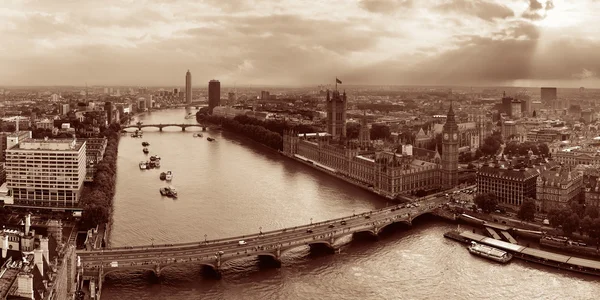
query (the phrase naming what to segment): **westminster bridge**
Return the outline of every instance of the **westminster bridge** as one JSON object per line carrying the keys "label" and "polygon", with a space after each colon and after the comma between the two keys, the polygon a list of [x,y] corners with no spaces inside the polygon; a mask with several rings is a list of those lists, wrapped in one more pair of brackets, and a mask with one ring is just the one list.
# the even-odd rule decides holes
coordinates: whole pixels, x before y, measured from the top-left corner
{"label": "westminster bridge", "polygon": [[438,214],[439,205],[448,201],[443,197],[435,197],[417,202],[418,204],[392,206],[381,209],[345,217],[283,229],[215,240],[206,240],[197,242],[159,245],[131,246],[88,251],[82,250],[76,252],[80,259],[79,271],[83,279],[91,282],[90,289],[96,289],[92,293],[98,295],[106,275],[115,272],[124,272],[136,270],[151,270],[159,277],[162,269],[177,264],[198,264],[213,270],[216,275],[220,277],[220,270],[224,264],[230,261],[251,257],[256,257],[269,260],[276,266],[281,266],[281,257],[288,251],[298,247],[325,248],[333,252],[340,246],[335,242],[345,236],[364,233],[377,237],[384,228],[396,223],[411,225],[414,219],[424,214]]}

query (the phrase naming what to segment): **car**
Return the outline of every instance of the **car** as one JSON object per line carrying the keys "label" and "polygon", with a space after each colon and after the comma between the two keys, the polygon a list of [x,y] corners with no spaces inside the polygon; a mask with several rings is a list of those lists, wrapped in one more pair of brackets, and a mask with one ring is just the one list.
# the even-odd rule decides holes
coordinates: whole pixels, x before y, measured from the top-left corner
{"label": "car", "polygon": [[365,219],[370,219],[370,216],[365,216]]}
{"label": "car", "polygon": [[346,225],[346,221],[341,221],[341,223],[340,221],[341,225]]}
{"label": "car", "polygon": [[224,254],[224,252],[223,251],[219,251],[215,254],[219,256]]}
{"label": "car", "polygon": [[240,240],[238,243],[239,246],[245,245],[248,243],[243,240]]}
{"label": "car", "polygon": [[307,233],[313,233],[313,230],[311,229],[307,229]]}
{"label": "car", "polygon": [[330,228],[334,228],[334,226],[335,225],[331,224],[327,227]]}

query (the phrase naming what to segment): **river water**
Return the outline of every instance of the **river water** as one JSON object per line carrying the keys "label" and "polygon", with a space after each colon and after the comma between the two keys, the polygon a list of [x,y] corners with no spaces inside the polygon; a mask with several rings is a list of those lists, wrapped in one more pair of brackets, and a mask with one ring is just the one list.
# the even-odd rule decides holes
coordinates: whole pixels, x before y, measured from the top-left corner
{"label": "river water", "polygon": [[[194,128],[183,133],[179,127],[145,130],[143,140],[123,136],[119,148],[117,183],[111,237],[111,246],[174,243],[213,239],[304,224],[366,211],[386,206],[385,200],[337,179],[290,160],[264,147],[238,136],[219,131],[204,131],[204,138],[193,138]],[[159,280],[147,272],[117,274],[108,278],[103,287],[102,299],[422,299],[594,299],[600,295],[600,279],[561,271],[516,260],[507,265],[499,265],[470,255],[463,245],[443,238],[443,233],[456,226],[426,218],[416,221],[412,228],[402,227],[389,230],[376,241],[361,239],[347,244],[335,255],[309,255],[308,249],[300,248],[285,255],[280,269],[259,268],[255,259],[228,262],[224,267],[222,279],[216,280],[202,276],[201,267],[196,265],[177,266],[164,269]],[[144,114],[137,118],[146,124],[171,123],[196,123],[193,119],[184,120],[186,114],[196,110],[173,109]],[[141,141],[150,142],[150,153],[161,156],[161,169],[140,171],[137,163],[147,158],[142,152]],[[175,200],[160,196],[158,189],[166,183],[159,181],[159,173],[169,169],[175,174],[171,185],[178,189],[179,198]],[[207,136],[215,138],[214,142],[206,141]]]}

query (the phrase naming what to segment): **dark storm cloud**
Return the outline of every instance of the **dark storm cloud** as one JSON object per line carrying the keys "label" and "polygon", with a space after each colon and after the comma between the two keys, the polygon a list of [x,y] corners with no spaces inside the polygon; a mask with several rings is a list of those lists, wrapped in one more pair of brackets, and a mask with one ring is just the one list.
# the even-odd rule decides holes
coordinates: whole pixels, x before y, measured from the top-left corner
{"label": "dark storm cloud", "polygon": [[420,57],[415,61],[422,61],[416,64],[412,63],[413,58],[407,59],[399,58],[394,62],[388,62],[368,67],[369,70],[380,70],[373,73],[363,69],[364,74],[376,74],[376,76],[362,77],[361,80],[367,80],[371,77],[376,81],[386,78],[394,78],[399,81],[395,84],[484,84],[505,82],[532,77],[532,64],[538,41],[539,33],[533,25],[525,22],[517,22],[505,30],[497,32],[490,36],[465,35],[456,37],[455,48],[441,53],[430,58]]}
{"label": "dark storm cloud", "polygon": [[413,4],[413,0],[362,0],[358,3],[360,7],[370,12],[375,13],[380,13],[385,14],[392,13],[401,9],[411,7]]}
{"label": "dark storm cloud", "polygon": [[436,10],[449,13],[458,13],[468,15],[472,15],[487,21],[491,21],[495,19],[503,19],[514,16],[514,12],[506,6],[498,3],[491,2],[484,0],[452,0],[438,5]]}

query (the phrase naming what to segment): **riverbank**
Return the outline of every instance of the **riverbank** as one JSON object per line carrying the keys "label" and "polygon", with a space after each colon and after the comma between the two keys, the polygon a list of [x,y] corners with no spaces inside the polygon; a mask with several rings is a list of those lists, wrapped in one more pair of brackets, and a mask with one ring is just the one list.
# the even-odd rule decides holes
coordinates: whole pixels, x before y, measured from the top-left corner
{"label": "riverbank", "polygon": [[109,128],[103,133],[107,138],[107,144],[102,161],[98,163],[97,170],[92,183],[84,188],[80,200],[80,204],[84,211],[79,226],[80,230],[87,230],[93,228],[97,228],[108,223],[111,219],[112,213],[112,205],[115,192],[118,149],[120,138],[118,125],[113,128]]}
{"label": "riverbank", "polygon": [[575,272],[596,276],[600,276],[600,262],[598,261],[564,255],[509,243],[487,237],[468,231],[461,231],[453,230],[444,234],[444,237],[463,243],[477,242],[512,253],[514,257],[526,261]]}
{"label": "riverbank", "polygon": [[369,192],[391,201],[398,202],[403,202],[401,203],[413,201],[413,199],[407,198],[403,201],[399,201],[398,199],[382,193],[367,185],[337,173],[321,167],[313,163],[295,157],[287,155],[281,151],[278,151],[281,155],[295,161],[311,167],[324,173],[337,178]]}

